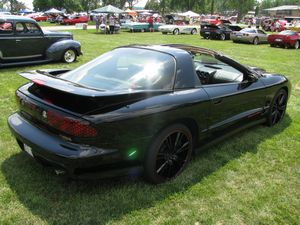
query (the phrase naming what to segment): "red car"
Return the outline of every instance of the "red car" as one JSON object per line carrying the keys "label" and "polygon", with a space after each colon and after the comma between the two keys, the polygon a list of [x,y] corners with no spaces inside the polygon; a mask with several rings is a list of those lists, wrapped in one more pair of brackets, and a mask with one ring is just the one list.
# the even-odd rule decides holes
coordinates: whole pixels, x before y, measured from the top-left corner
{"label": "red car", "polygon": [[86,16],[72,16],[68,18],[64,18],[60,23],[61,24],[71,25],[75,25],[77,23],[87,23],[88,21],[88,17]]}
{"label": "red car", "polygon": [[272,34],[268,36],[268,41],[271,47],[274,47],[279,46],[285,48],[285,47],[289,48],[293,48],[298,49],[300,45],[300,37],[299,33],[289,30],[285,30],[287,31],[283,31],[278,34]]}
{"label": "red car", "polygon": [[48,17],[48,16],[44,14],[40,14],[34,13],[35,14],[30,14],[25,17],[27,17],[31,18],[38,22],[43,21],[47,21]]}

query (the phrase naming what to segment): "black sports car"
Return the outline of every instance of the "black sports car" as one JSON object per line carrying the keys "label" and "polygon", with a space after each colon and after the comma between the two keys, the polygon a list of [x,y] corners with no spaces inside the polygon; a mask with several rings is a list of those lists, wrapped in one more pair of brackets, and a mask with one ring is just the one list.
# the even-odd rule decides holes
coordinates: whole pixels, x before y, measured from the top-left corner
{"label": "black sports car", "polygon": [[213,39],[226,40],[230,40],[230,36],[231,32],[236,31],[240,31],[242,28],[237,25],[227,24],[216,25],[212,24],[209,24],[205,25],[201,25],[201,27],[200,36],[201,36],[206,39]]}
{"label": "black sports car", "polygon": [[126,173],[130,174],[143,171],[147,179],[156,184],[174,178],[183,171],[191,157],[192,153],[212,140],[224,134],[242,127],[264,122],[271,126],[276,124],[283,118],[291,88],[287,78],[277,74],[269,74],[260,69],[244,66],[229,58],[212,50],[183,45],[158,45],[156,46],[127,46],[117,48],[72,71],[62,70],[41,70],[21,73],[21,75],[31,81],[15,91],[20,110],[8,117],[8,124],[20,147],[38,161],[53,166],[58,173],[65,173],[74,178],[112,176]]}

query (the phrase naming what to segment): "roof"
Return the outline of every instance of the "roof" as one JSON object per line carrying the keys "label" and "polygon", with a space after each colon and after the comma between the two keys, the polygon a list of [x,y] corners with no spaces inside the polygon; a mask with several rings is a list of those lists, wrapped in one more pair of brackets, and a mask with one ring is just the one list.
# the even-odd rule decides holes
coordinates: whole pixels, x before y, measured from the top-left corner
{"label": "roof", "polygon": [[193,46],[182,44],[164,44],[162,45],[136,45],[120,46],[123,47],[134,47],[160,51],[163,52],[170,54],[174,56],[181,55],[189,52],[198,51],[204,53],[202,54],[207,54],[215,56],[217,55],[221,55],[218,52],[208,49],[195,46]]}
{"label": "roof", "polygon": [[0,21],[7,21],[7,20],[11,21],[15,21],[30,22],[34,22],[36,21],[28,17],[13,15],[1,15],[0,17]]}
{"label": "roof", "polygon": [[266,11],[272,11],[287,10],[300,10],[300,6],[298,5],[282,5],[284,6],[280,6],[272,8],[264,9]]}

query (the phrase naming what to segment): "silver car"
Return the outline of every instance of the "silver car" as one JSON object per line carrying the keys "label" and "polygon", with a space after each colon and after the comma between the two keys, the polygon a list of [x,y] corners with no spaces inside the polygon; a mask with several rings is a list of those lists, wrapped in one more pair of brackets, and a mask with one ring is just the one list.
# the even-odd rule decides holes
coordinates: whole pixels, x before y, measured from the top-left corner
{"label": "silver car", "polygon": [[240,31],[237,32],[237,31],[231,33],[230,38],[233,42],[238,42],[251,43],[255,45],[257,45],[263,43],[268,43],[267,38],[268,36],[263,30],[254,28],[245,28]]}

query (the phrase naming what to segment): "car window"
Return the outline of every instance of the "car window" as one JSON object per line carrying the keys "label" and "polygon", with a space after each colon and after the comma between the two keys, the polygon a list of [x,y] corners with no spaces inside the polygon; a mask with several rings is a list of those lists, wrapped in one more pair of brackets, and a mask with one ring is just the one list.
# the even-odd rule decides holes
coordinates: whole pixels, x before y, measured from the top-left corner
{"label": "car window", "polygon": [[13,28],[12,23],[8,22],[0,22],[0,35],[11,34],[13,32]]}
{"label": "car window", "polygon": [[26,29],[26,33],[37,34],[39,34],[41,32],[39,28],[36,24],[32,23],[25,23]]}
{"label": "car window", "polygon": [[21,33],[25,32],[25,28],[23,24],[21,23],[16,23],[16,31],[17,33]]}
{"label": "car window", "polygon": [[258,30],[258,33],[261,34],[266,34],[264,31],[260,30]]}
{"label": "car window", "polygon": [[170,90],[173,88],[175,73],[175,61],[173,57],[167,54],[156,51],[136,48],[119,48],[102,55],[89,63],[82,66],[72,71],[62,75],[60,78],[88,87],[101,90],[108,90],[112,91],[117,90]]}
{"label": "car window", "polygon": [[217,59],[210,55],[204,54],[195,54],[194,57],[194,62],[196,73],[201,83],[204,85],[218,84],[225,83],[237,83],[242,81],[243,79],[243,73],[231,66]]}

